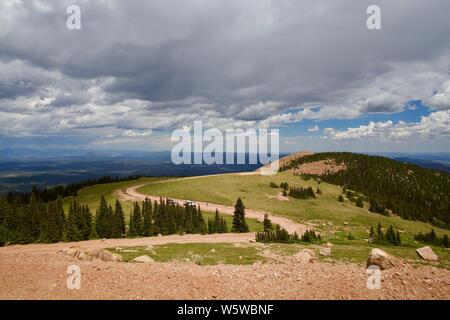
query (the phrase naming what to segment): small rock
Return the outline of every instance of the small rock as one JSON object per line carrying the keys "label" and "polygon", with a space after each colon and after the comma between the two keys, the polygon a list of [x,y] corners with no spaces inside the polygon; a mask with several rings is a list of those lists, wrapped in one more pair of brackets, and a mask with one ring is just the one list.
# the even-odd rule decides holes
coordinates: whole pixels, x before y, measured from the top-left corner
{"label": "small rock", "polygon": [[435,254],[431,248],[432,247],[427,246],[422,248],[416,249],[416,251],[421,258],[425,260],[433,261],[437,261],[438,259],[437,255]]}
{"label": "small rock", "polygon": [[323,247],[325,248],[321,248],[319,252],[320,255],[323,256],[330,256],[331,254],[331,248],[329,247]]}
{"label": "small rock", "polygon": [[131,262],[142,263],[152,263],[156,262],[150,257],[146,255],[142,255],[142,256],[137,257],[132,260],[131,261]]}
{"label": "small rock", "polygon": [[312,263],[315,259],[316,255],[315,255],[314,251],[313,251],[309,249],[304,249],[294,255],[295,260],[301,263]]}
{"label": "small rock", "polygon": [[326,247],[333,247],[333,244],[329,242],[327,242],[326,245]]}

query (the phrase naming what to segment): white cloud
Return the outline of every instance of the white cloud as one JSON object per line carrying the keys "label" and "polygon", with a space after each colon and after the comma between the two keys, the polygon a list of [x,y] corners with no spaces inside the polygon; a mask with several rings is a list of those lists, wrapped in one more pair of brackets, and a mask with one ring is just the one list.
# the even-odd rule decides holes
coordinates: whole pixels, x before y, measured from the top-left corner
{"label": "white cloud", "polygon": [[146,137],[151,135],[152,133],[152,131],[151,130],[147,131],[139,131],[131,130],[127,130],[123,132],[122,136],[127,137]]}
{"label": "white cloud", "polygon": [[312,126],[314,127],[308,128],[308,132],[316,132],[320,131],[320,129],[318,125],[316,124],[317,125]]}
{"label": "white cloud", "polygon": [[445,110],[446,109],[450,109],[450,80],[449,80],[442,84],[442,85],[439,91],[437,92],[431,97],[425,101],[428,105],[437,109]]}
{"label": "white cloud", "polygon": [[343,131],[338,131],[332,128],[326,128],[324,131],[325,137],[334,140],[363,139],[375,139],[381,142],[403,140],[411,138],[426,139],[447,139],[450,134],[450,110],[440,111],[431,113],[429,116],[423,116],[419,122],[405,123],[407,122],[400,121],[395,124],[391,121],[381,122],[369,122],[369,124],[360,126],[355,128],[348,128]]}

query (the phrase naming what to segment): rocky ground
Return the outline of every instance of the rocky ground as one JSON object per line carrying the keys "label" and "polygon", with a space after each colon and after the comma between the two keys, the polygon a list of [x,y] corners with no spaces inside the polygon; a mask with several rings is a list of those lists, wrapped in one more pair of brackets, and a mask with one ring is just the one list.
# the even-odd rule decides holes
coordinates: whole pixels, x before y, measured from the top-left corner
{"label": "rocky ground", "polygon": [[[201,266],[192,263],[176,262],[139,264],[135,263],[94,261],[81,261],[65,254],[60,250],[69,248],[71,243],[50,245],[31,245],[0,248],[0,299],[7,299],[450,299],[450,271],[433,267],[423,267],[417,268],[407,263],[382,272],[381,290],[367,290],[367,277],[365,265],[352,264],[339,262],[329,263],[322,262],[302,263],[292,257],[288,257],[278,262],[240,266],[229,265]],[[68,265],[77,264],[82,273],[80,290],[69,290],[66,286]],[[98,241],[83,242],[78,245],[95,249],[119,244],[121,240],[125,242],[121,245],[130,245],[128,238],[109,243]]]}

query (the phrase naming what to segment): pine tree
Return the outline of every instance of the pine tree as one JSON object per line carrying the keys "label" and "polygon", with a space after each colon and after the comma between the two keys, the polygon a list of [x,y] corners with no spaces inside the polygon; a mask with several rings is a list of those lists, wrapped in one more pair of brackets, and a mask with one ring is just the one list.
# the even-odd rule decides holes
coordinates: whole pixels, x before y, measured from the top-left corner
{"label": "pine tree", "polygon": [[119,200],[117,199],[116,198],[114,213],[113,212],[114,220],[113,237],[116,238],[120,238],[124,236],[125,234],[125,218],[123,209],[121,204]]}
{"label": "pine tree", "polygon": [[93,227],[92,222],[92,215],[88,206],[81,206],[80,211],[81,218],[80,220],[81,222],[79,226],[79,230],[83,240],[87,240],[91,237]]}
{"label": "pine tree", "polygon": [[449,237],[446,233],[443,237],[442,244],[445,248],[449,248],[450,247],[449,238]]}
{"label": "pine tree", "polygon": [[356,202],[356,206],[363,208],[364,206],[364,205],[363,201],[361,197],[358,197]]}
{"label": "pine tree", "polygon": [[384,238],[381,226],[381,225],[380,221],[378,224],[377,231],[377,240],[379,241],[383,241],[383,237]]}
{"label": "pine tree", "polygon": [[369,236],[370,242],[374,242],[375,238],[374,230],[372,226],[370,228],[370,232]]}
{"label": "pine tree", "polygon": [[152,202],[147,197],[143,203],[142,209],[143,221],[143,235],[146,236],[151,236],[152,234]]}
{"label": "pine tree", "polygon": [[396,245],[400,245],[401,244],[401,240],[399,231],[397,231],[396,234]]}
{"label": "pine tree", "polygon": [[272,229],[272,224],[270,219],[268,218],[268,214],[266,214],[265,213],[263,222],[264,230],[265,231],[271,231]]}
{"label": "pine tree", "polygon": [[71,241],[80,241],[82,238],[77,225],[77,206],[76,202],[71,202],[69,206],[69,209],[67,217],[66,226],[65,230],[66,240]]}
{"label": "pine tree", "polygon": [[110,223],[109,219],[110,211],[106,200],[104,196],[102,196],[100,202],[98,210],[97,208],[95,223],[96,228],[96,232],[100,238],[107,238],[110,232],[109,227],[110,229]]}
{"label": "pine tree", "polygon": [[139,204],[136,202],[135,202],[132,216],[133,224],[135,235],[142,235],[142,219],[141,210]]}
{"label": "pine tree", "polygon": [[238,198],[236,203],[234,212],[233,221],[232,232],[242,233],[250,231],[249,230],[249,229],[245,219],[245,207],[241,199],[242,198]]}

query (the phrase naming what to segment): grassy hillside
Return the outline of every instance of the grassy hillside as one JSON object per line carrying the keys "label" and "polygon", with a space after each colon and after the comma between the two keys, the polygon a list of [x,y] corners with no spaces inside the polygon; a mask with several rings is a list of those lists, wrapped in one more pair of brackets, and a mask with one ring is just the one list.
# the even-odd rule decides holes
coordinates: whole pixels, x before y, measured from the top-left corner
{"label": "grassy hillside", "polygon": [[365,195],[374,206],[383,210],[385,208],[406,219],[411,219],[429,222],[437,226],[450,229],[450,175],[444,172],[423,168],[415,165],[400,162],[384,157],[342,152],[332,152],[328,153],[320,153],[309,155],[292,160],[281,168],[281,171],[290,170],[302,170],[303,167],[320,162],[332,163],[337,166],[344,166],[345,170],[322,172],[320,177],[323,181],[353,189]]}
{"label": "grassy hillside", "polygon": [[[273,176],[247,175],[232,174],[154,183],[141,187],[139,191],[148,194],[210,202],[228,205],[233,205],[237,198],[241,197],[248,208],[265,210],[280,215],[288,217],[299,222],[312,224],[324,234],[336,241],[346,242],[345,237],[350,231],[361,242],[368,238],[368,233],[370,226],[376,226],[379,222],[386,227],[391,225],[400,230],[404,244],[412,246],[416,245],[413,238],[415,234],[421,231],[426,233],[432,228],[431,224],[415,221],[405,220],[395,215],[387,216],[369,212],[367,203],[364,208],[357,207],[353,202],[347,201],[340,204],[337,200],[342,191],[340,187],[326,183],[319,183],[311,179],[307,181],[298,176],[294,176],[288,172],[283,172]],[[301,200],[292,198],[288,201],[277,200],[276,195],[282,190],[270,187],[271,182],[278,184],[286,181],[290,186],[301,187],[307,187],[312,186],[315,191],[318,186],[323,193],[315,199]],[[450,234],[447,230],[434,227],[438,235]]]}
{"label": "grassy hillside", "polygon": [[[323,182],[319,183],[313,179],[305,180],[288,172],[282,172],[272,176],[248,175],[232,174],[190,178],[168,179],[164,178],[144,179],[85,188],[79,192],[78,201],[89,204],[95,212],[100,195],[104,194],[110,202],[116,199],[114,192],[118,189],[144,183],[149,183],[140,188],[139,192],[176,198],[210,202],[233,206],[238,197],[242,198],[247,208],[259,209],[271,212],[275,214],[288,217],[296,221],[312,225],[323,234],[324,241],[330,241],[334,243],[333,258],[353,262],[363,263],[372,247],[380,247],[388,252],[418,264],[424,263],[417,255],[414,249],[425,245],[414,241],[414,235],[420,232],[427,233],[432,227],[440,237],[445,234],[450,235],[448,230],[433,227],[427,223],[402,219],[395,215],[386,216],[374,213],[368,211],[368,203],[362,208],[357,207],[355,203],[345,200],[343,204],[337,200],[342,191],[341,187]],[[387,247],[367,244],[370,226],[376,227],[379,221],[385,228],[391,225],[400,231],[403,246],[397,247]],[[322,192],[316,199],[301,200],[292,198],[288,201],[280,201],[276,197],[282,189],[270,187],[271,182],[278,184],[285,182],[294,187],[312,187],[315,191],[318,186]],[[436,254],[440,257],[440,261],[432,264],[442,267],[450,268],[450,250],[438,247],[432,246]],[[275,250],[279,251],[284,254],[292,254],[302,247],[301,245],[281,245],[270,245]],[[251,231],[261,230],[261,224],[254,221],[249,221]],[[131,203],[124,203],[126,214],[129,214]],[[350,231],[354,236],[356,240],[348,240],[347,236]],[[209,218],[209,213],[204,213],[205,218]],[[227,217],[230,225],[232,217]]]}

